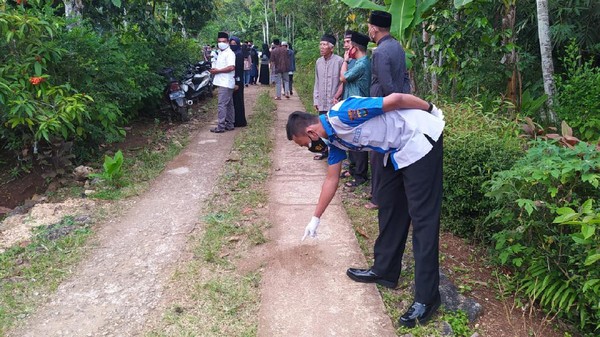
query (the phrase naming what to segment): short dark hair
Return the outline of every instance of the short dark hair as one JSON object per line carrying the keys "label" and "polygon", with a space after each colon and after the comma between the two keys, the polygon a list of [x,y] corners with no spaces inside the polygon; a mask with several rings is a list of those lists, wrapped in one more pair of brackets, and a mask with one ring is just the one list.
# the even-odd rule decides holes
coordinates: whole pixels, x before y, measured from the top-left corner
{"label": "short dark hair", "polygon": [[306,112],[298,111],[294,111],[289,115],[287,124],[286,125],[286,131],[288,140],[292,140],[293,136],[297,136],[303,134],[306,128],[311,125],[318,123],[319,117],[315,115]]}

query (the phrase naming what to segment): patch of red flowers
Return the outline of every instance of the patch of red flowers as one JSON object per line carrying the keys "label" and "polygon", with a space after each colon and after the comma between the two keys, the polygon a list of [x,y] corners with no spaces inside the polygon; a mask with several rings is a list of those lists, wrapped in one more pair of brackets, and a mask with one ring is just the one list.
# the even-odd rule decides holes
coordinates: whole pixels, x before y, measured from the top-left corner
{"label": "patch of red flowers", "polygon": [[46,80],[42,77],[31,77],[30,76],[29,81],[32,85],[37,85]]}

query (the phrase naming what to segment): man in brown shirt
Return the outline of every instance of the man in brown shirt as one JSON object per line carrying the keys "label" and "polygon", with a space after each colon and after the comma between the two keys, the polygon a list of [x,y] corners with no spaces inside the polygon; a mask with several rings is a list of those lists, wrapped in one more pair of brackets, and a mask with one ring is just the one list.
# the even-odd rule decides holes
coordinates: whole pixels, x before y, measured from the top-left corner
{"label": "man in brown shirt", "polygon": [[289,99],[289,76],[290,66],[288,53],[286,48],[282,47],[279,39],[274,39],[275,49],[271,53],[271,61],[274,68],[273,73],[276,89],[276,95],[275,99],[280,101],[281,97],[281,91],[282,85],[281,81],[283,80],[284,91],[284,95]]}

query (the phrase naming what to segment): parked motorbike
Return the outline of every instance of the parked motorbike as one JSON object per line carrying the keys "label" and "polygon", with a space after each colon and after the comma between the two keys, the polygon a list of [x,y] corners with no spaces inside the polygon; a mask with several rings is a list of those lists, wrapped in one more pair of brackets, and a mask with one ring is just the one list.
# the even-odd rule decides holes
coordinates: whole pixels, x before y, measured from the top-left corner
{"label": "parked motorbike", "polygon": [[188,106],[186,98],[186,94],[182,87],[183,87],[182,83],[173,75],[173,68],[164,68],[161,74],[167,78],[168,82],[165,88],[164,93],[164,100],[169,106],[173,113],[183,121],[185,122],[189,120]]}
{"label": "parked motorbike", "polygon": [[181,88],[185,92],[185,96],[188,106],[193,104],[203,97],[212,97],[213,93],[213,88],[212,77],[210,73],[211,63],[207,61],[200,61],[193,65],[188,66],[188,68],[184,76],[183,76]]}

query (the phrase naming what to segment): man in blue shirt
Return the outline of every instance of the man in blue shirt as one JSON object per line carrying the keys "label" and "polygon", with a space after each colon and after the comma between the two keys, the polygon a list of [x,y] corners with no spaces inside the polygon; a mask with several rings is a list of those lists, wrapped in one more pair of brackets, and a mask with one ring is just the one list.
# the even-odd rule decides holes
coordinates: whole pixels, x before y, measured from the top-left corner
{"label": "man in blue shirt", "polygon": [[[367,46],[370,40],[368,36],[357,32],[350,31],[349,36],[348,47],[344,55],[344,61],[340,73],[340,81],[344,83],[343,90],[343,99],[354,96],[368,97],[371,81],[371,65],[367,53]],[[348,156],[350,161],[349,172],[352,176],[353,180],[346,183],[346,187],[354,187],[366,182],[368,178],[368,153],[363,151],[349,151]],[[344,41],[346,48],[346,37]]]}
{"label": "man in blue shirt", "polygon": [[313,151],[329,142],[329,152],[327,173],[313,217],[306,227],[303,239],[307,236],[315,236],[322,215],[334,196],[338,186],[342,162],[346,157],[346,151],[376,151],[384,156],[385,162],[380,174],[379,234],[375,243],[373,267],[367,269],[348,268],[347,274],[353,281],[378,284],[395,289],[400,275],[402,258],[410,225],[413,225],[413,250],[415,261],[415,300],[408,310],[400,319],[400,325],[412,327],[418,322],[424,324],[440,306],[439,281],[439,233],[442,192],[442,134],[445,123],[442,112],[434,106],[410,94],[393,93],[385,97],[351,97],[333,106],[327,114],[317,116],[302,112],[294,112],[289,116],[286,129],[288,139]]}

